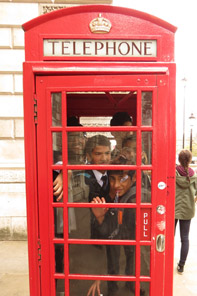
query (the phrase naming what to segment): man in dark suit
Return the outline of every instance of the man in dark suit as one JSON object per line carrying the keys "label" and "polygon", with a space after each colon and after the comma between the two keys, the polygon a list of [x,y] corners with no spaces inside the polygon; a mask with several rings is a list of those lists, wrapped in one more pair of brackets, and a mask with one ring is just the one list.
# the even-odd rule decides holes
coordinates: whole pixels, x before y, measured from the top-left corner
{"label": "man in dark suit", "polygon": [[[86,143],[85,151],[88,163],[96,165],[106,165],[110,163],[111,157],[111,144],[108,138],[102,135],[97,135],[88,139]],[[109,187],[108,176],[106,170],[87,170],[85,173],[85,182],[89,187],[89,203],[96,197],[106,197],[109,192]],[[91,239],[99,239],[98,234],[94,227],[95,217],[92,213],[91,216]]]}
{"label": "man in dark suit", "polygon": [[[85,149],[87,160],[89,164],[102,165],[106,165],[110,163],[111,157],[111,146],[110,142],[108,138],[102,135],[97,135],[88,139]],[[105,197],[108,193],[109,191],[108,178],[106,170],[88,170],[85,174],[85,181],[88,186],[89,184],[89,202],[91,202],[94,197]]]}

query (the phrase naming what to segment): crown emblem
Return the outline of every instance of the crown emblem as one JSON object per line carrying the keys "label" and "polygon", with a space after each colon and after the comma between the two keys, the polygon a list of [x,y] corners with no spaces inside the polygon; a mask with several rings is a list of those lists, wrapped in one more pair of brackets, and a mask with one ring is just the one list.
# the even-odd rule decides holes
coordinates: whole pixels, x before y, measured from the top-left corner
{"label": "crown emblem", "polygon": [[109,33],[112,25],[111,26],[111,22],[107,19],[102,17],[101,12],[98,17],[92,20],[89,25],[90,29],[92,33]]}

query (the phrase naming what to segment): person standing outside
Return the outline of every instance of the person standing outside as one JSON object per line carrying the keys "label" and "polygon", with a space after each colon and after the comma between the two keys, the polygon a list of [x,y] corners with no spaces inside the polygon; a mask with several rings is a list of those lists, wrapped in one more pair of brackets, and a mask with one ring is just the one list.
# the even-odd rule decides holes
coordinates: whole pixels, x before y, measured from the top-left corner
{"label": "person standing outside", "polygon": [[184,268],[187,257],[189,250],[189,235],[191,220],[195,214],[195,196],[197,192],[197,176],[192,168],[188,167],[192,159],[192,153],[187,150],[182,150],[179,154],[178,159],[181,164],[176,166],[176,189],[175,212],[175,230],[178,220],[180,225],[181,247],[180,258],[177,268],[178,273],[181,274],[184,272]]}

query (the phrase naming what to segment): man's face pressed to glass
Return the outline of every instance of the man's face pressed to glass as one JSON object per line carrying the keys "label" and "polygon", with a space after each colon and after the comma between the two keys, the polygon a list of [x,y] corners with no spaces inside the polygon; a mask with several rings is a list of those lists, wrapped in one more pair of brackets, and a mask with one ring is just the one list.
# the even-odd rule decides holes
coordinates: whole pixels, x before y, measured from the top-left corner
{"label": "man's face pressed to glass", "polygon": [[117,172],[117,174],[115,173],[113,173],[109,175],[110,191],[114,192],[116,195],[121,196],[122,196],[128,191],[135,181],[135,173],[134,176],[131,178],[128,174],[128,172],[120,172],[122,173]]}

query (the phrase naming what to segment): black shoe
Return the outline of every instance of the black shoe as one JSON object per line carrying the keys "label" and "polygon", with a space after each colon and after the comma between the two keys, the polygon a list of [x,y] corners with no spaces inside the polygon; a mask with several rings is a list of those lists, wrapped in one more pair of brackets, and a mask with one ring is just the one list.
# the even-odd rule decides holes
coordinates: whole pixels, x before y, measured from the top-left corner
{"label": "black shoe", "polygon": [[177,271],[179,274],[183,274],[184,270],[184,266],[182,266],[178,264],[177,267]]}

